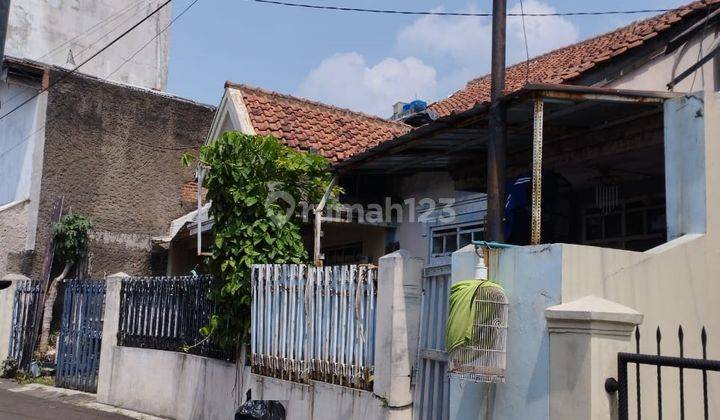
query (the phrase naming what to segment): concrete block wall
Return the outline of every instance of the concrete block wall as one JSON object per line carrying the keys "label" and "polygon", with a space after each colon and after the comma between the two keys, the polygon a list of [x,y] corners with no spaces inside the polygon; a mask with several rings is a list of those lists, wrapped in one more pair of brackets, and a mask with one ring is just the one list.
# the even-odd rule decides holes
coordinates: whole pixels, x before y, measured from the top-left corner
{"label": "concrete block wall", "polygon": [[423,260],[415,257],[406,251],[401,250],[380,258],[379,266],[375,360],[375,384],[373,392],[363,391],[316,381],[304,384],[251,374],[246,367],[240,373],[236,365],[183,353],[116,346],[119,317],[120,283],[126,274],[118,273],[107,278],[105,312],[97,398],[99,402],[150,414],[177,419],[228,419],[244,400],[246,391],[251,390],[253,399],[282,400],[288,411],[288,419],[300,420],[317,418],[342,420],[355,419],[371,420],[394,419],[410,420],[412,416],[413,391],[411,377],[417,351]]}

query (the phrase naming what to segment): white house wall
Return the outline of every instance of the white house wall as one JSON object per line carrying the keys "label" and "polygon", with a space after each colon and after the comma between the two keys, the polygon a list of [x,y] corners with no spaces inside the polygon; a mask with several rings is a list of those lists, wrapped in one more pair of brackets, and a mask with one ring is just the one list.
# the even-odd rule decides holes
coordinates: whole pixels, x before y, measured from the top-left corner
{"label": "white house wall", "polygon": [[[400,244],[400,248],[410,251],[412,255],[425,259],[429,265],[446,264],[450,262],[450,257],[431,258],[429,246],[430,240],[429,234],[432,228],[444,225],[444,221],[438,220],[442,213],[442,206],[438,200],[449,198],[455,200],[451,208],[455,215],[455,220],[447,225],[474,223],[483,220],[482,215],[486,208],[484,194],[456,191],[453,182],[448,173],[419,173],[404,178],[400,181],[399,190],[399,195],[403,200],[414,199],[415,203],[415,214],[410,215],[410,206],[404,205],[404,216],[403,223],[397,228],[396,239]],[[430,199],[436,203],[435,211],[431,211],[421,200]],[[409,215],[413,217],[413,222],[408,221]]]}
{"label": "white house wall", "polygon": [[[121,0],[13,0],[11,4],[5,54],[10,56],[30,59],[71,68],[86,59],[128,28],[150,13],[158,6],[160,2],[130,2]],[[82,67],[82,72],[105,79],[150,88],[165,90],[167,82],[169,31],[162,33],[149,45],[143,49],[127,63],[123,65],[124,61],[135,53],[169,23],[172,5],[168,5],[105,52]],[[75,64],[67,62],[71,49]]]}
{"label": "white house wall", "polygon": [[[607,87],[623,89],[667,91],[667,83],[695,63],[703,56],[708,53],[713,45],[718,39],[718,35],[715,30],[708,30],[701,44],[701,37],[696,37],[669,55],[661,54],[648,62],[611,82]],[[720,86],[720,81],[717,76],[718,62],[716,58],[709,61],[697,71],[695,75],[691,75],[678,84],[673,90],[677,92],[702,91],[706,89],[717,90]]]}
{"label": "white house wall", "polygon": [[[29,198],[31,190],[34,154],[44,134],[44,107],[43,98],[38,97],[0,121],[0,205]],[[0,103],[2,107],[1,114],[34,95],[36,91],[28,87],[3,81],[0,85]]]}

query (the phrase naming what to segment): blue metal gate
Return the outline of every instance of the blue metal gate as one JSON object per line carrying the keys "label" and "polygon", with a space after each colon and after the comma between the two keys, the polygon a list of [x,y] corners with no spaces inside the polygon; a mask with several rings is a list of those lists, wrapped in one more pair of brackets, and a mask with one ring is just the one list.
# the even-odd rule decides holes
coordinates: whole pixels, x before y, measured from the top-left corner
{"label": "blue metal gate", "polygon": [[425,268],[423,284],[422,306],[420,324],[419,348],[415,372],[414,420],[446,420],[449,416],[449,379],[447,373],[447,354],[445,350],[445,335],[448,313],[450,282],[450,265]]}
{"label": "blue metal gate", "polygon": [[[29,361],[31,357],[22,357],[26,353],[32,353],[34,346],[32,340],[33,330],[35,326],[35,316],[40,288],[40,283],[35,281],[23,280],[17,285],[14,296],[14,301],[12,317],[12,324],[9,345],[8,357],[20,362],[25,360]],[[29,367],[29,363],[21,366],[24,371]]]}
{"label": "blue metal gate", "polygon": [[89,392],[96,392],[103,325],[103,320],[105,296],[105,280],[70,280],[65,282],[64,303],[60,336],[58,342],[56,381],[57,386]]}

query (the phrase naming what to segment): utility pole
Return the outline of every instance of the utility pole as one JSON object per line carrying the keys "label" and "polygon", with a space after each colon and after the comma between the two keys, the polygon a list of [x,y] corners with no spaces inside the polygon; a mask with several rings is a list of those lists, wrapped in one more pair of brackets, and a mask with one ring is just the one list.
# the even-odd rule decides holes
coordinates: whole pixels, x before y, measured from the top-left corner
{"label": "utility pole", "polygon": [[11,0],[0,0],[0,69],[2,68],[4,60],[4,50],[8,28],[9,18],[10,4]]}
{"label": "utility pole", "polygon": [[486,231],[489,241],[504,242],[503,220],[504,216],[505,185],[506,145],[506,110],[500,99],[503,95],[505,82],[506,34],[506,0],[493,0],[492,34],[491,71],[491,105],[489,117],[489,135],[487,159],[487,224]]}

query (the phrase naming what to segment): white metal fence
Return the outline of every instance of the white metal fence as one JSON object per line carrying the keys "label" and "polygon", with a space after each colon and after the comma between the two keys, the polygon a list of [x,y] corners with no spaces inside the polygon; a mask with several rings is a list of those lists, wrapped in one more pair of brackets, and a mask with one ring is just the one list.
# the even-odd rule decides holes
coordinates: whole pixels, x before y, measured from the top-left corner
{"label": "white metal fence", "polygon": [[254,373],[305,383],[311,379],[362,389],[372,389],[372,379],[374,363],[377,267],[365,265],[354,265],[323,267],[272,264],[274,265],[254,265],[252,273],[252,296],[251,359]]}

